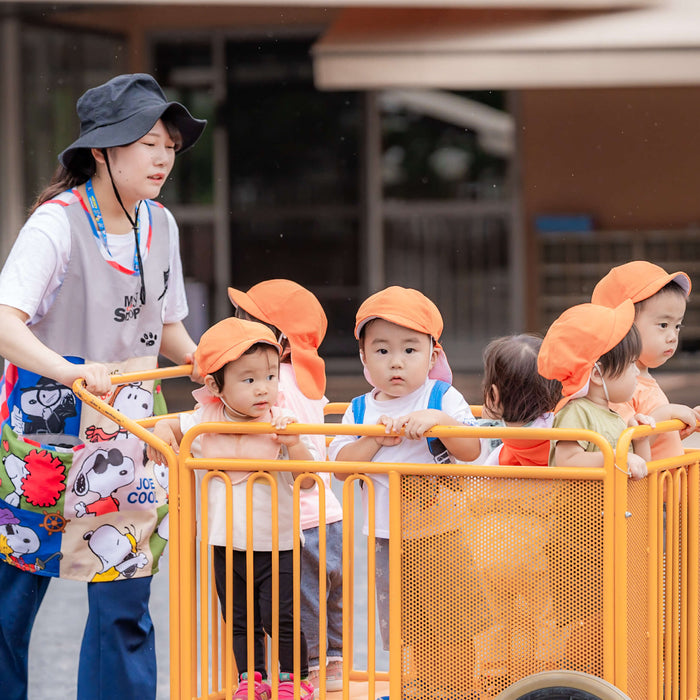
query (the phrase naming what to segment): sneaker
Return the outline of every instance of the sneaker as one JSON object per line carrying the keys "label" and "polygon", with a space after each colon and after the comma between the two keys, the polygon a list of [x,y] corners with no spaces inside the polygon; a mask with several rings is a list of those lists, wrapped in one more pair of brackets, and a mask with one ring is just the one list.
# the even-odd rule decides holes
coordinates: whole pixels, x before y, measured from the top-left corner
{"label": "sneaker", "polygon": [[[290,673],[280,673],[279,678],[278,700],[290,699],[294,699],[294,676]],[[300,691],[299,700],[313,700],[314,696],[314,686],[306,679],[300,680]]]}
{"label": "sneaker", "polygon": [[319,697],[320,681],[320,672],[318,668],[311,670],[309,670],[308,681],[310,683],[314,686],[315,692],[315,697]]}
{"label": "sneaker", "polygon": [[336,658],[329,661],[326,667],[326,690],[330,692],[341,691],[343,688],[343,666],[342,659]]}
{"label": "sneaker", "polygon": [[[271,700],[272,694],[271,688],[269,684],[263,680],[260,672],[254,672],[254,691],[253,696],[254,700]],[[248,674],[243,672],[240,676],[239,684],[233,698],[237,700],[248,700]]]}

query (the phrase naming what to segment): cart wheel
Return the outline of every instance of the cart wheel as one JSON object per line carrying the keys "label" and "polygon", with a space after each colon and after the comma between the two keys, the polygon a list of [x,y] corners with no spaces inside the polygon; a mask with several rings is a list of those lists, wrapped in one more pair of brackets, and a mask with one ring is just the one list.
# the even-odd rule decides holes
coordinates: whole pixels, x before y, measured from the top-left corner
{"label": "cart wheel", "polygon": [[628,696],[607,681],[592,675],[575,671],[548,671],[531,675],[515,683],[504,690],[495,699],[497,700],[631,700]]}

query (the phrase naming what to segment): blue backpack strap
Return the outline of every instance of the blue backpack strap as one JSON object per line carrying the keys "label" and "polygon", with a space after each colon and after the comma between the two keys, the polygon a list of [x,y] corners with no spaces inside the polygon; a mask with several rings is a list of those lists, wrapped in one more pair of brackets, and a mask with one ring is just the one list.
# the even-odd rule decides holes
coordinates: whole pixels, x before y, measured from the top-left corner
{"label": "blue backpack strap", "polygon": [[[451,385],[447,382],[440,380],[436,380],[430,394],[427,409],[433,409],[442,410],[442,405],[443,397]],[[429,437],[427,440],[429,449],[434,459],[438,463],[447,463],[451,461],[448,451],[442,441],[438,438]]]}
{"label": "blue backpack strap", "polygon": [[366,395],[363,395],[353,398],[351,404],[353,412],[354,424],[363,424],[366,406]]}
{"label": "blue backpack strap", "polygon": [[[364,420],[366,405],[366,395],[363,395],[353,398],[351,402],[354,422],[356,424],[363,424]],[[360,480],[360,487],[364,489],[364,481]]]}
{"label": "blue backpack strap", "polygon": [[451,386],[449,383],[441,380],[436,380],[429,397],[428,407],[426,408],[441,410],[443,397],[444,395]]}

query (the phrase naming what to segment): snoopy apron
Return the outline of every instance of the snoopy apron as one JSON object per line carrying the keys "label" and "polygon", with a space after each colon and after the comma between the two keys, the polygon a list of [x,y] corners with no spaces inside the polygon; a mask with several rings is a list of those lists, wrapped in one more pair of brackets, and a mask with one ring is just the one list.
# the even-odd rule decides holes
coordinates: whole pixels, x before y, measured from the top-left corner
{"label": "snoopy apron", "polygon": [[[0,447],[0,560],[39,575],[87,581],[110,581],[149,576],[154,573],[167,539],[167,470],[154,471],[154,464],[146,460],[144,444],[98,412],[78,401],[70,388],[7,363],[0,395],[1,442]],[[144,263],[146,303],[140,304],[140,277],[104,258],[96,242],[86,207],[74,190],[42,206],[65,206],[71,229],[71,253],[64,281],[48,313],[30,328],[45,345],[75,364],[99,362],[118,374],[155,368],[162,334],[162,307],[169,278],[169,238],[167,217],[161,205],[150,201],[142,203],[141,235],[148,235],[148,252]],[[129,417],[139,419],[153,414],[153,381],[114,386],[107,402]]]}

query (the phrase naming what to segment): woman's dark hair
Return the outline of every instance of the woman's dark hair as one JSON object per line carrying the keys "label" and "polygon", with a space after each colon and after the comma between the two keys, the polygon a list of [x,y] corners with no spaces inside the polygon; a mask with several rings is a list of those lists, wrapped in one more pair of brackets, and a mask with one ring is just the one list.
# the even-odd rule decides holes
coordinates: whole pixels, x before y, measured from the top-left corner
{"label": "woman's dark hair", "polygon": [[[542,337],[526,334],[498,338],[490,342],[485,349],[483,355],[484,366],[483,399],[484,406],[492,413],[508,423],[529,423],[548,411],[553,411],[561,396],[561,383],[557,380],[547,379],[538,374],[537,359],[542,341]],[[495,386],[498,391],[498,406],[493,390]]]}
{"label": "woman's dark hair", "polygon": [[[30,214],[34,212],[40,205],[53,198],[65,191],[83,184],[96,173],[96,164],[90,150],[86,148],[76,151],[70,163],[70,170],[60,164],[55,171],[49,184],[37,197],[30,209]],[[176,125],[165,117],[160,117],[171,137],[176,144],[176,152],[180,149],[182,142],[180,132]]]}
{"label": "woman's dark hair", "polygon": [[53,198],[65,191],[78,186],[84,183],[94,175],[96,170],[96,163],[89,150],[84,150],[79,152],[73,159],[71,170],[69,170],[60,164],[54,173],[49,184],[37,197],[30,210],[30,214],[34,212],[40,205]]}
{"label": "woman's dark hair", "polygon": [[[210,373],[214,380],[219,391],[221,391],[224,387],[225,382],[224,377],[226,367],[230,363],[226,363],[220,368]],[[247,355],[253,354],[259,350],[266,350],[268,349],[275,350],[274,346],[264,342],[259,342],[250,346],[247,350],[242,353],[241,357]]]}
{"label": "woman's dark hair", "polygon": [[611,377],[620,377],[630,364],[637,361],[641,353],[642,347],[641,337],[634,323],[627,334],[616,346],[600,357],[597,363],[602,373]]}

